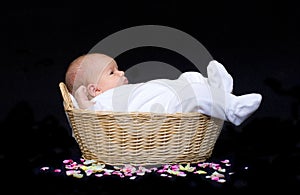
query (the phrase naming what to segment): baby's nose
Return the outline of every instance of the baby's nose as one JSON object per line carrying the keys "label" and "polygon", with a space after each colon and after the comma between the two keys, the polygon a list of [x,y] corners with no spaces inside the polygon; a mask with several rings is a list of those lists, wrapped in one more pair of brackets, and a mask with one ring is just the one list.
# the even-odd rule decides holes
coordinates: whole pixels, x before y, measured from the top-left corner
{"label": "baby's nose", "polygon": [[120,76],[124,76],[124,71],[118,71],[118,73]]}

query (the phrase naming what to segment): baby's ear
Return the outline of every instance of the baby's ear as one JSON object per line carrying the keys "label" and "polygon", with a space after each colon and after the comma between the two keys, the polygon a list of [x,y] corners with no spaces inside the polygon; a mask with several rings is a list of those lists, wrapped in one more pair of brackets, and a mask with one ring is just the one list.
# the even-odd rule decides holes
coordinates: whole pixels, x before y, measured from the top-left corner
{"label": "baby's ear", "polygon": [[98,88],[96,84],[88,84],[87,89],[87,91],[90,96],[94,97],[102,93],[102,91],[99,87]]}

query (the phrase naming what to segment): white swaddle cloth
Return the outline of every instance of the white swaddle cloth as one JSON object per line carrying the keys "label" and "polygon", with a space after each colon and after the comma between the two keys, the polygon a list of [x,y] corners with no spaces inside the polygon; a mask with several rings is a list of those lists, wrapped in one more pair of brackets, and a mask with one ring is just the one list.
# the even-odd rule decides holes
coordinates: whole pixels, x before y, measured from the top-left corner
{"label": "white swaddle cloth", "polygon": [[95,104],[90,109],[92,110],[122,112],[137,112],[172,113],[196,112],[208,115],[217,118],[228,121],[238,126],[253,113],[259,106],[262,98],[260,94],[249,94],[238,96],[231,94],[233,82],[232,78],[221,64],[213,60],[208,66],[208,78],[203,77],[201,73],[195,72],[186,72],[181,74],[179,78],[175,80],[161,79],[152,80],[144,83],[132,84],[123,85],[106,91],[91,100]]}

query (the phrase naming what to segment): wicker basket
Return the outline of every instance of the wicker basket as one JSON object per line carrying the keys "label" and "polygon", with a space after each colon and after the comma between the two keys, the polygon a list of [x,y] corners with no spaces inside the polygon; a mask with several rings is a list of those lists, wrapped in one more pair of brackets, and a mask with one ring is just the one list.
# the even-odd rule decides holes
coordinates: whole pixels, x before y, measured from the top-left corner
{"label": "wicker basket", "polygon": [[158,113],[133,112],[129,113],[96,111],[92,111],[74,108],[71,99],[65,85],[62,81],[59,85],[63,98],[64,108],[75,138],[80,148],[83,158],[88,159],[92,159],[104,164],[113,165],[123,165],[127,164],[144,166],[151,165],[176,164],[193,163],[202,162],[208,159],[211,155],[216,141],[222,128],[223,121],[202,114],[196,113],[156,114]]}

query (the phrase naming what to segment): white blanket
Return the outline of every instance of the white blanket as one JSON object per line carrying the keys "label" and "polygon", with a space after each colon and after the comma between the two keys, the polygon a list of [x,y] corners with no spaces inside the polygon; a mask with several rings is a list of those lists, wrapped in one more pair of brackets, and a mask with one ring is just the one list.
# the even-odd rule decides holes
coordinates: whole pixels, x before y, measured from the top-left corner
{"label": "white blanket", "polygon": [[[179,78],[175,80],[161,79],[152,80],[144,83],[133,84],[129,84],[108,90],[92,99],[94,105],[89,109],[97,111],[132,112],[176,113],[196,112],[208,115],[217,118],[228,121],[236,125],[240,124],[246,119],[259,107],[261,100],[261,94],[248,94],[240,96],[236,96],[231,93],[232,89],[232,79],[223,66],[213,61],[208,67],[208,78],[203,77],[201,73],[195,72],[186,72],[181,74]],[[76,101],[73,97],[75,105]]]}

